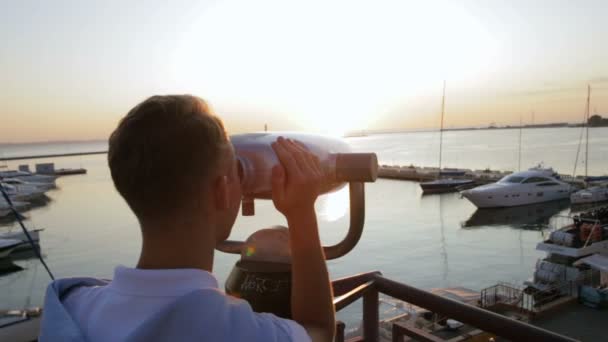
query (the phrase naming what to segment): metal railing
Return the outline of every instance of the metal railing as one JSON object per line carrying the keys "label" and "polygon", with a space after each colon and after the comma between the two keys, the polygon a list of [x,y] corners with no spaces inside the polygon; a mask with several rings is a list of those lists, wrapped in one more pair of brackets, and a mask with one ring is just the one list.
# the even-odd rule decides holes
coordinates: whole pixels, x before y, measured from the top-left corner
{"label": "metal railing", "polygon": [[578,279],[557,283],[542,290],[538,290],[532,293],[527,293],[520,287],[506,283],[500,283],[491,287],[482,290],[480,298],[481,307],[486,308],[490,308],[499,304],[504,304],[518,309],[524,313],[533,315],[539,313],[549,305],[560,298],[567,297],[574,297],[577,295],[579,286],[584,285],[595,285],[600,281],[593,270],[582,271]]}
{"label": "metal railing", "polygon": [[513,305],[518,305],[521,301],[523,297],[523,290],[515,285],[504,283],[500,283],[493,286],[482,290],[480,295],[481,307],[486,308],[491,307],[497,304],[502,303]]}
{"label": "metal railing", "polygon": [[[517,341],[529,340],[534,341],[576,341],[568,337],[515,320],[481,308],[447,298],[401,283],[386,278],[379,272],[370,272],[336,280],[332,283],[335,297],[334,302],[336,311],[341,310],[359,299],[363,298],[363,335],[350,341],[378,341],[379,335],[379,293],[384,294],[472,326],[481,330],[510,340]],[[393,341],[401,341],[406,334],[411,333],[420,334],[416,337],[432,341],[441,341],[436,337],[419,329],[407,327],[394,322],[393,327]],[[335,341],[344,342],[344,324],[339,322]]]}

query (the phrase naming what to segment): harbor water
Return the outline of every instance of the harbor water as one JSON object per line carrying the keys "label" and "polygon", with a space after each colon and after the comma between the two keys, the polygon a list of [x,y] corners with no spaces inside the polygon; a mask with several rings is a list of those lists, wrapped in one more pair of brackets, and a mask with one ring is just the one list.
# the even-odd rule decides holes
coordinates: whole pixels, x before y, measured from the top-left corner
{"label": "harbor water", "polygon": [[[530,277],[535,263],[544,254],[534,249],[550,222],[570,211],[568,203],[557,202],[520,208],[480,211],[457,194],[447,194],[423,196],[417,182],[379,179],[376,183],[366,185],[366,219],[363,237],[353,251],[342,258],[328,262],[332,279],[377,269],[390,278],[425,289],[460,286],[480,290],[501,281],[518,284]],[[56,277],[87,276],[111,278],[115,265],[132,266],[136,263],[141,242],[137,221],[113,187],[105,155],[84,156],[7,162],[7,167],[13,169],[22,163],[54,162],[57,167],[85,167],[89,172],[85,175],[59,177],[57,181],[58,188],[48,192],[48,202],[25,212],[27,228],[44,228],[40,235],[42,253]],[[518,130],[489,130],[453,131],[444,132],[444,166],[483,169],[517,170],[518,164]],[[438,132],[379,134],[347,139],[356,151],[377,153],[381,164],[437,166],[438,150]],[[580,127],[523,130],[521,165],[527,167],[543,162],[561,173],[572,173],[579,143]],[[39,261],[28,258],[13,261],[24,270],[0,276],[0,309],[18,308],[41,305],[49,279]],[[344,189],[320,199],[317,203],[322,241],[326,244],[336,243],[345,235],[348,224],[348,192]],[[0,157],[49,153],[69,153],[102,150],[108,148],[105,141],[94,142],[0,145]],[[231,235],[231,239],[244,239],[258,229],[286,222],[269,201],[257,201],[255,217],[239,217]],[[608,128],[594,128],[590,130],[588,171],[591,176],[608,174]],[[213,270],[222,284],[225,280],[238,256],[217,252]],[[349,323],[357,323],[358,308],[357,304],[338,317]],[[2,222],[0,232],[19,228],[14,222]],[[578,175],[584,173],[584,150],[579,155]]]}

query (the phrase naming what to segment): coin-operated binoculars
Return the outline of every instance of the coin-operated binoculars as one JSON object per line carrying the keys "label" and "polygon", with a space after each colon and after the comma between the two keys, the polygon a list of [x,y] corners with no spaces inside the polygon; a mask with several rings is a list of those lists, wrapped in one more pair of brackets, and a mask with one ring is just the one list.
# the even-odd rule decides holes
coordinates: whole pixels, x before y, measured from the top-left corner
{"label": "coin-operated binoculars", "polygon": [[[326,259],[333,259],[341,257],[353,249],[361,237],[365,218],[364,182],[374,182],[377,177],[378,165],[375,153],[351,153],[350,147],[343,140],[315,135],[273,132],[244,134],[230,136],[238,160],[242,186],[242,214],[247,217],[255,214],[254,199],[271,199],[272,188],[271,183],[272,168],[280,162],[270,145],[280,136],[298,141],[304,144],[308,150],[319,158],[324,175],[321,193],[327,193],[340,189],[348,183],[350,202],[350,227],[344,239],[336,245],[323,247]],[[289,247],[289,233],[286,227],[276,226],[256,231],[245,242],[227,240],[217,246],[220,251],[241,255],[241,259],[237,261],[226,282],[226,293],[247,300],[256,312],[270,312],[289,319],[291,315],[291,261]]]}

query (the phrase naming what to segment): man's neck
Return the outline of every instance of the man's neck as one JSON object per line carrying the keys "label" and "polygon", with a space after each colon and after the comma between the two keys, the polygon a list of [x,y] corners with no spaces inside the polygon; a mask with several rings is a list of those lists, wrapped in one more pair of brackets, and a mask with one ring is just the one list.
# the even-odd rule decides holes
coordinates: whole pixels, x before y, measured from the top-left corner
{"label": "man's neck", "polygon": [[154,227],[142,227],[143,236],[142,243],[142,249],[138,263],[136,268],[147,269],[163,269],[192,268],[199,269],[211,272],[213,267],[213,259],[215,244],[214,229],[209,226],[205,226],[201,223],[190,222],[186,224],[175,223],[171,225],[158,225]]}

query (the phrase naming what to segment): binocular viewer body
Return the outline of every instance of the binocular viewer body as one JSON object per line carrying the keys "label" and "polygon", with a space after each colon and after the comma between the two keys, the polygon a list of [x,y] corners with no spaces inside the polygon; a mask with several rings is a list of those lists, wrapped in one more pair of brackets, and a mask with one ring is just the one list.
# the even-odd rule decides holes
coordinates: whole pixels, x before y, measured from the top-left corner
{"label": "binocular viewer body", "polygon": [[[376,181],[378,169],[377,156],[373,153],[352,153],[349,145],[341,139],[300,133],[289,133],[264,132],[234,135],[230,138],[237,158],[242,192],[242,215],[247,216],[254,214],[254,199],[270,199],[272,192],[272,168],[280,163],[271,145],[280,137],[296,140],[312,153],[319,158],[324,175],[321,193],[327,193],[339,189],[349,183],[350,223],[347,234],[342,241],[332,246],[323,246],[326,259],[334,259],[342,256],[351,251],[358,242],[362,233],[365,214],[364,183]],[[291,269],[287,227],[274,227],[270,229],[262,229],[252,234],[246,242],[228,240],[218,244],[217,249],[224,252],[241,255],[241,259],[235,265],[226,282],[226,293],[248,300],[255,312],[271,312],[283,317],[290,317]],[[248,250],[255,250],[258,257],[254,258],[248,255]]]}
{"label": "binocular viewer body", "polygon": [[349,145],[340,139],[308,134],[296,133],[271,133],[264,132],[260,133],[239,134],[230,137],[238,160],[242,191],[244,198],[271,199],[271,185],[272,169],[279,161],[271,145],[280,136],[298,141],[304,145],[308,150],[319,158],[325,177],[321,190],[322,194],[334,191],[342,187],[348,182],[365,182],[374,181],[377,176],[377,162],[376,155],[372,153],[352,153]]}

